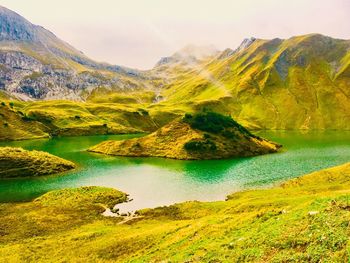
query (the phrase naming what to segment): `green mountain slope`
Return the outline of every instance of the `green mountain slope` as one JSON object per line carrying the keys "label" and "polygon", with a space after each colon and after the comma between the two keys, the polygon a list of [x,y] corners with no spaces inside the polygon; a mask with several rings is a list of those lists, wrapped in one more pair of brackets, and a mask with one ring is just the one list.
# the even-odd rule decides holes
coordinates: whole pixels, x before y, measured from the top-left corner
{"label": "green mountain slope", "polygon": [[252,39],[249,44],[235,51],[227,50],[201,67],[187,72],[164,88],[162,95],[168,105],[191,104],[195,107],[212,107],[225,112],[231,113],[235,119],[251,127],[270,129],[349,129],[350,92],[349,86],[350,82],[350,40],[340,40],[316,34],[292,37],[286,40],[277,39],[269,40]]}
{"label": "green mountain slope", "polygon": [[350,129],[350,41],[314,34],[293,37],[289,39],[279,39],[265,40],[252,38],[244,40],[240,47],[219,52],[211,46],[205,47],[188,46],[176,52],[171,56],[162,58],[152,70],[143,71],[95,62],[42,27],[34,25],[19,15],[0,6],[0,93],[23,100],[44,100],[63,99],[103,104],[140,105],[146,108],[158,123],[165,124],[186,112],[195,112],[204,108],[228,114],[248,128],[269,129]]}
{"label": "green mountain slope", "polygon": [[71,136],[133,133],[148,132],[156,130],[162,123],[158,123],[143,106],[138,104],[90,103],[57,100],[53,101],[23,102],[2,100],[0,103],[0,141],[7,140],[13,140],[32,139],[55,136]]}

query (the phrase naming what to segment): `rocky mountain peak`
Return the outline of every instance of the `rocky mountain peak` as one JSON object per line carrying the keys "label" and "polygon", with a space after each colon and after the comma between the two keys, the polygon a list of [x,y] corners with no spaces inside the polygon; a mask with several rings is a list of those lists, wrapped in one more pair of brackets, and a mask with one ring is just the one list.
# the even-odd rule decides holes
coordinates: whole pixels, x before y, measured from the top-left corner
{"label": "rocky mountain peak", "polygon": [[247,48],[253,43],[256,41],[256,38],[252,37],[248,38],[245,38],[240,45],[236,50],[236,52],[238,52]]}
{"label": "rocky mountain peak", "polygon": [[4,7],[0,6],[0,41],[33,41],[37,40],[36,31],[36,26],[32,24],[24,18],[18,14]]}

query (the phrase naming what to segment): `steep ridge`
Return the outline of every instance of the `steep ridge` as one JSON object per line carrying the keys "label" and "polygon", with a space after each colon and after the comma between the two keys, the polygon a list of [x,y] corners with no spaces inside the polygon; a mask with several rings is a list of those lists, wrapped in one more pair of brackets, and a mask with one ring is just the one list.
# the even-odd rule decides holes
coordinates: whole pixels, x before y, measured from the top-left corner
{"label": "steep ridge", "polygon": [[243,42],[241,47],[235,50],[226,50],[214,59],[205,64],[200,71],[188,71],[180,78],[167,85],[164,89],[162,95],[169,104],[175,105],[181,103],[186,104],[191,103],[196,107],[207,107],[232,114],[234,118],[243,124],[253,127],[267,129],[350,129],[349,114],[350,107],[349,92],[349,60],[350,41],[335,39],[317,34],[294,37],[286,40],[278,39],[269,40],[253,39]]}

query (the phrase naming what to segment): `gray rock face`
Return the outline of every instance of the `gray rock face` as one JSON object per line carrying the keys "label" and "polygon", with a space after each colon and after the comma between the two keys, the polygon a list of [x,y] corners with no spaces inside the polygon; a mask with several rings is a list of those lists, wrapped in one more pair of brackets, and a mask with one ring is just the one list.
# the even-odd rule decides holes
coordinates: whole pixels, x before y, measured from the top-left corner
{"label": "gray rock face", "polygon": [[253,44],[256,40],[256,38],[252,37],[250,38],[245,38],[242,42],[238,48],[234,49],[234,50],[229,48],[224,50],[218,57],[218,59],[225,59],[232,56],[233,55],[244,50]]}
{"label": "gray rock face", "polygon": [[10,41],[12,40],[16,41],[20,40],[25,41],[37,41],[36,33],[36,29],[34,25],[33,25],[22,17],[14,12],[13,12],[6,8],[0,6],[0,40],[6,40]]}
{"label": "gray rock face", "polygon": [[249,38],[247,38],[243,40],[243,41],[240,45],[236,50],[236,52],[238,52],[247,48],[257,39],[253,37]]}
{"label": "gray rock face", "polygon": [[36,71],[40,71],[43,69],[43,65],[37,60],[20,52],[0,52],[0,64],[10,69],[11,68],[19,70]]}
{"label": "gray rock face", "polygon": [[21,99],[27,100],[38,99],[61,99],[84,100],[84,96],[96,88],[101,87],[113,89],[129,89],[137,87],[138,83],[147,79],[147,75],[140,71],[124,67],[98,63],[88,58],[84,54],[58,38],[51,32],[40,26],[34,25],[16,13],[4,7],[0,7],[0,89],[5,91]]}
{"label": "gray rock face", "polygon": [[96,71],[86,71],[79,73],[69,69],[56,69],[48,65],[44,65],[37,60],[20,52],[0,52],[0,88],[23,99],[64,99],[83,100],[82,92],[94,88],[99,87],[127,89],[132,87],[117,77],[108,78]]}

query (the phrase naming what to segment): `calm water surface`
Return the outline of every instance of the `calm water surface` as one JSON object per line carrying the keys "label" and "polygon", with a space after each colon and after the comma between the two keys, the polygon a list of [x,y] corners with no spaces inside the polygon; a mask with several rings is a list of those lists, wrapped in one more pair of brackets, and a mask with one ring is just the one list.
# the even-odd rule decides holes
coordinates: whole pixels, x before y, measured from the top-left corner
{"label": "calm water surface", "polygon": [[130,194],[134,201],[123,205],[122,209],[131,210],[170,204],[190,200],[210,201],[215,200],[223,200],[227,194],[240,190],[249,188],[266,187],[278,182],[320,169],[344,163],[350,161],[350,132],[337,132],[315,132],[304,134],[297,132],[265,132],[258,134],[284,145],[283,151],[279,153],[255,157],[225,160],[195,161],[184,161],[156,158],[144,158],[112,157],[85,152],[87,148],[107,139],[113,139],[118,140],[133,137],[132,135],[74,137],[0,143],[0,146],[13,146],[46,151],[77,163],[80,168],[64,175],[33,178],[0,180],[0,202],[30,200],[50,190],[62,188],[85,186],[101,186],[114,187]]}

